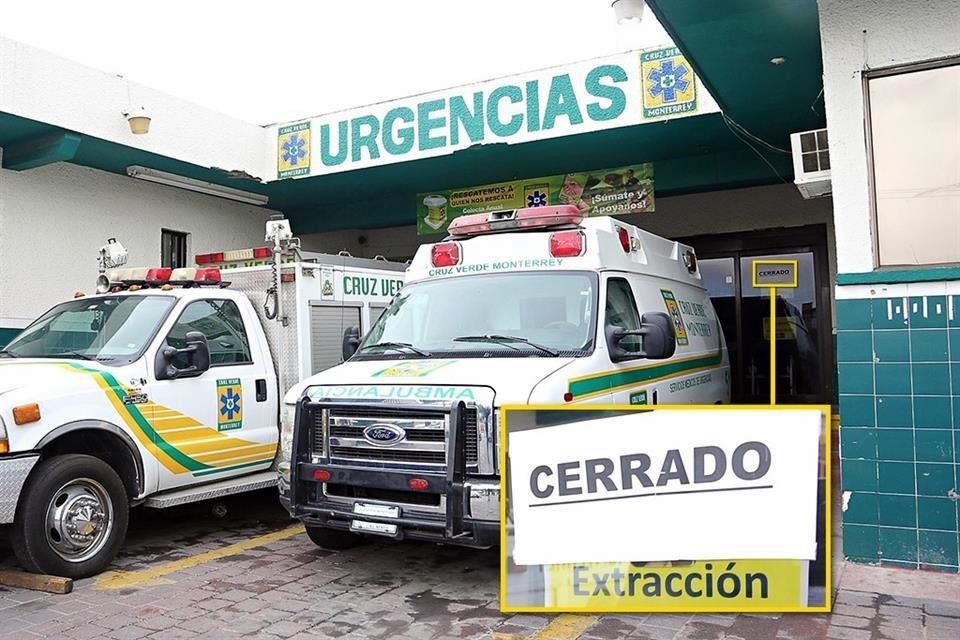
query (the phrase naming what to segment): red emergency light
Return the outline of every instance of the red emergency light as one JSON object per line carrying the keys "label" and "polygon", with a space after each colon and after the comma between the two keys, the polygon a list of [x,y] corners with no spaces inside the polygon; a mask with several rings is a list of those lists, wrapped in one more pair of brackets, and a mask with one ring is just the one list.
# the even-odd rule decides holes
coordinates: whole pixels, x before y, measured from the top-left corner
{"label": "red emergency light", "polygon": [[224,252],[215,252],[217,253],[197,254],[195,258],[196,264],[201,265],[217,263],[220,263],[224,261]]}
{"label": "red emergency light", "polygon": [[584,251],[585,239],[583,233],[579,230],[570,230],[557,232],[551,234],[549,240],[550,255],[553,257],[577,257],[582,255]]}
{"label": "red emergency light", "polygon": [[220,267],[198,267],[196,268],[180,268],[173,270],[169,278],[169,283],[180,285],[185,287],[198,286],[222,285]]}
{"label": "red emergency light", "polygon": [[576,225],[583,221],[583,215],[577,207],[572,205],[560,205],[554,206],[534,207],[461,216],[452,221],[448,227],[448,233],[454,237],[466,237],[505,230],[545,228],[564,225]]}
{"label": "red emergency light", "polygon": [[266,259],[272,257],[273,253],[273,249],[269,247],[257,247],[255,248],[238,250],[226,252],[217,252],[195,255],[195,263],[198,265],[211,265],[235,261],[261,259]]}
{"label": "red emergency light", "polygon": [[429,487],[429,483],[426,479],[422,478],[410,478],[408,481],[408,486],[411,490],[416,491],[426,491]]}
{"label": "red emergency light", "polygon": [[169,281],[172,274],[173,269],[168,267],[162,267],[160,268],[151,268],[147,270],[145,281],[147,285],[156,286],[161,285]]}
{"label": "red emergency light", "polygon": [[620,244],[625,253],[629,253],[631,249],[631,240],[628,232],[626,228],[617,226],[617,231]]}
{"label": "red emergency light", "polygon": [[460,244],[456,242],[445,242],[436,244],[431,247],[431,260],[434,267],[443,267],[454,266],[460,263],[461,259],[461,255]]}

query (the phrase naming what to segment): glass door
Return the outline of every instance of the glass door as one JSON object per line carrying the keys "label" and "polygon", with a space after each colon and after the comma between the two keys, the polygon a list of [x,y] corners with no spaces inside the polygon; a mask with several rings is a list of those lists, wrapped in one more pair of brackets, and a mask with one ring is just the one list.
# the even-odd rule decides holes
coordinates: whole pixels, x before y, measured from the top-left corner
{"label": "glass door", "polygon": [[[831,403],[833,399],[833,360],[829,283],[824,232],[814,227],[790,229],[791,244],[784,243],[784,230],[777,230],[683,239],[697,250],[701,273],[724,332],[730,358],[733,402],[765,405],[769,401],[770,370],[769,353],[771,334],[776,342],[777,356],[777,402],[782,403]],[[794,289],[777,289],[776,321],[771,326],[768,291],[752,287],[752,261],[761,259],[776,260],[798,260],[798,287]]]}
{"label": "glass door", "polygon": [[[800,403],[815,402],[821,385],[820,372],[820,351],[818,306],[813,252],[746,255],[740,258],[740,281],[741,301],[740,324],[742,340],[741,373],[741,396],[746,403],[763,403],[769,401],[770,377],[770,339],[776,340],[776,363],[777,401],[781,403]],[[754,260],[796,260],[798,265],[798,288],[777,288],[776,319],[771,323],[770,313],[769,290],[753,288],[752,283],[753,264]]]}

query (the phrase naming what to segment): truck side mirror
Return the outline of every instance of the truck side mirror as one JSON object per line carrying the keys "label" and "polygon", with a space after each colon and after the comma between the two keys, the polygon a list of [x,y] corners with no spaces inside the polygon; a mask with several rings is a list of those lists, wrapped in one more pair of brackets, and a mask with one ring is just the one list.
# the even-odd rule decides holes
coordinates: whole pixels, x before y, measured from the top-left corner
{"label": "truck side mirror", "polygon": [[[638,358],[657,359],[665,359],[673,356],[676,351],[676,340],[671,319],[668,314],[660,312],[645,313],[641,319],[641,328],[636,330],[628,330],[608,324],[605,329],[608,351],[612,362],[617,362]],[[640,336],[643,344],[639,350],[627,350],[620,344],[631,336]]]}
{"label": "truck side mirror", "polygon": [[360,334],[359,327],[352,326],[345,329],[342,342],[342,356],[344,361],[348,360],[358,349],[360,342]]}
{"label": "truck side mirror", "polygon": [[[175,379],[199,376],[210,368],[210,356],[206,337],[202,332],[193,331],[185,333],[185,347],[180,349],[170,346],[165,346],[158,351],[155,363],[155,374],[157,379]],[[185,361],[186,366],[177,366]]]}

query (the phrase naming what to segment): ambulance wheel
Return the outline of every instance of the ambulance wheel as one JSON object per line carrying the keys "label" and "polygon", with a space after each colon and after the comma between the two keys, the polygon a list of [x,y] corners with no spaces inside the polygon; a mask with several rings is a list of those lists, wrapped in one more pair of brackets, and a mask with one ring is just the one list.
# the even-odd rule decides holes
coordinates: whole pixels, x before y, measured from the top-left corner
{"label": "ambulance wheel", "polygon": [[313,543],[322,548],[332,550],[346,550],[360,545],[363,541],[361,536],[353,533],[314,526],[305,526],[306,530],[309,537]]}
{"label": "ambulance wheel", "polygon": [[47,459],[37,464],[24,486],[11,533],[11,543],[14,553],[21,564],[28,571],[78,579],[98,574],[113,560],[125,538],[129,513],[128,497],[124,485],[115,471],[100,459],[85,455],[64,455]]}

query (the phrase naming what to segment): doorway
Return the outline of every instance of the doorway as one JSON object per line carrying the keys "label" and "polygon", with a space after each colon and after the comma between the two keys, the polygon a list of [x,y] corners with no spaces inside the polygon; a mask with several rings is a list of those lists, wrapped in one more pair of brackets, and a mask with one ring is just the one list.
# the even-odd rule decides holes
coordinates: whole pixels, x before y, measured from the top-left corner
{"label": "doorway", "polygon": [[[833,359],[830,300],[825,226],[816,226],[682,239],[696,249],[701,273],[727,340],[731,365],[733,402],[747,404],[765,404],[769,402],[770,369],[769,354],[771,336],[776,342],[777,403],[833,403]],[[752,287],[752,264],[757,260],[796,260],[798,265],[798,287],[793,289],[777,288],[776,322],[769,321],[769,291]]]}

